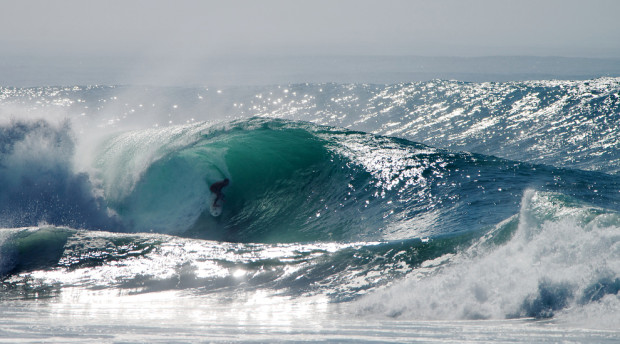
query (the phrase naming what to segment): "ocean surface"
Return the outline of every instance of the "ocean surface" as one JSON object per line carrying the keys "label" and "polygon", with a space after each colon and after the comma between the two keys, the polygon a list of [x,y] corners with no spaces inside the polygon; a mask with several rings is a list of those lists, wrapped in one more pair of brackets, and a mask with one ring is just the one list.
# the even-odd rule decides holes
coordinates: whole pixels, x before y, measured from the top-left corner
{"label": "ocean surface", "polygon": [[[126,86],[0,87],[0,342],[286,342],[550,342],[619,343],[620,333],[620,77],[574,81],[557,80],[473,83],[441,80],[384,85],[319,83],[215,88]],[[214,218],[210,211],[210,185],[227,177],[231,182],[224,190],[223,214]]]}

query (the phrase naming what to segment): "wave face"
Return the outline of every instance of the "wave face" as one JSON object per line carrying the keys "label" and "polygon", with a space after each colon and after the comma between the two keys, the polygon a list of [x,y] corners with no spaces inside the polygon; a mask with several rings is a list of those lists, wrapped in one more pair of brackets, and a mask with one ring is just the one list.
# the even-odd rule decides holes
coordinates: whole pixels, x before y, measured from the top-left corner
{"label": "wave face", "polygon": [[[258,290],[298,297],[318,294],[335,301],[346,301],[354,313],[420,319],[562,318],[582,322],[596,314],[617,324],[620,267],[618,259],[620,196],[618,117],[620,111],[618,78],[575,82],[534,82],[477,84],[443,81],[385,86],[312,84],[218,90],[199,88],[159,89],[97,86],[62,88],[0,89],[0,271],[2,299],[56,296],[68,288],[83,290],[117,289],[132,292],[189,289],[199,294],[227,291]],[[227,177],[222,215],[210,215],[210,185]]]}

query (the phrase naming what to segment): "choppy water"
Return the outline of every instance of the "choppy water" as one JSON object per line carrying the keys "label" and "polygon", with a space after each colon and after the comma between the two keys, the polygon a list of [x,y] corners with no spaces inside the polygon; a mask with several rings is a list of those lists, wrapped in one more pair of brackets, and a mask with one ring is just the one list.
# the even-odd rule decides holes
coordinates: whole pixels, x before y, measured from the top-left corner
{"label": "choppy water", "polygon": [[[80,87],[0,88],[0,273],[2,284],[0,313],[6,338],[136,341],[148,332],[149,341],[164,341],[168,334],[180,341],[195,341],[200,335],[213,334],[212,340],[272,341],[277,340],[379,341],[440,340],[524,341],[566,340],[600,342],[618,340],[620,273],[620,135],[620,79],[605,78],[585,81],[547,81],[480,84],[444,81],[391,85],[306,84],[266,87],[208,88]],[[209,212],[210,184],[229,177],[222,216],[214,217]],[[471,331],[471,337],[453,334]]]}

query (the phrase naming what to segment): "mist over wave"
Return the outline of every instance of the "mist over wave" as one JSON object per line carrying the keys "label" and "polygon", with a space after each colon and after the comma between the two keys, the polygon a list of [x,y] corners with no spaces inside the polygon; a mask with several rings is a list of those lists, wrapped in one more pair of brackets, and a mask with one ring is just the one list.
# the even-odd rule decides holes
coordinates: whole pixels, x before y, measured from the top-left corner
{"label": "mist over wave", "polygon": [[0,128],[0,138],[2,145],[0,151],[0,227],[17,227],[35,225],[42,222],[56,223],[81,228],[112,228],[112,220],[108,218],[103,200],[96,195],[88,175],[84,173],[73,172],[74,139],[69,122],[63,122],[57,126],[43,120],[31,122],[16,121]]}

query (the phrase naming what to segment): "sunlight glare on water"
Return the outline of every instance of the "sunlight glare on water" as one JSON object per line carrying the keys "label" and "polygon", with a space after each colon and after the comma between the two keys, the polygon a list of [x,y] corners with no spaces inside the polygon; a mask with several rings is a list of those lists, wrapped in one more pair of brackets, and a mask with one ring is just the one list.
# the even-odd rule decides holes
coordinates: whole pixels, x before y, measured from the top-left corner
{"label": "sunlight glare on water", "polygon": [[616,343],[617,337],[614,332],[557,327],[551,323],[532,322],[528,320],[474,321],[412,321],[384,318],[354,316],[344,310],[345,305],[333,304],[323,297],[294,298],[273,295],[266,292],[205,294],[199,296],[176,291],[128,295],[120,295],[110,291],[91,291],[65,289],[62,296],[53,300],[41,300],[34,305],[17,302],[0,306],[0,312],[3,316],[0,343],[12,343],[18,336],[21,340],[72,343],[95,342],[153,343],[182,342],[278,342],[321,341],[351,343],[368,342],[393,342],[512,343],[547,343],[568,342],[591,343]]}

